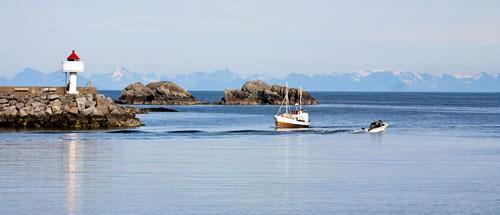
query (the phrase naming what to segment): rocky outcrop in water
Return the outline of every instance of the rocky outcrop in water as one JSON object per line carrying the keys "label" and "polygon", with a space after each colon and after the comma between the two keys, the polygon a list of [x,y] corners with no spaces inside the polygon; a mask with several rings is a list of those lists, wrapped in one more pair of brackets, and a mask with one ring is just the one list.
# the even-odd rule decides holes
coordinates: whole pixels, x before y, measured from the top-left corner
{"label": "rocky outcrop in water", "polygon": [[190,93],[178,86],[174,83],[167,81],[163,81],[159,82],[152,82],[144,86],[141,82],[137,82],[129,85],[124,89],[122,91],[119,101],[120,103],[129,104],[142,104],[165,105],[189,105],[196,104],[196,99]]}
{"label": "rocky outcrop in water", "polygon": [[[224,96],[221,101],[221,104],[230,105],[259,105],[266,104],[277,105],[281,104],[284,98],[286,90],[286,86],[273,85],[271,86],[264,82],[265,81],[256,80],[254,81],[248,81],[244,84],[240,90],[224,90]],[[307,105],[311,105],[318,104],[320,103],[307,92],[303,91],[302,94],[302,104]],[[289,95],[290,104],[294,104],[299,102],[299,89],[295,88],[289,88],[288,97]]]}
{"label": "rocky outcrop in water", "polygon": [[140,107],[142,108],[131,106],[126,106],[124,107],[127,112],[129,112],[137,114],[147,114],[153,112],[178,112],[177,110],[169,108],[161,107],[146,107],[148,108]]}
{"label": "rocky outcrop in water", "polygon": [[135,117],[135,113],[128,111],[114,102],[109,98],[99,94],[75,95],[64,95],[64,96],[53,94],[48,95],[36,96],[27,95],[23,96],[0,96],[0,128],[9,128],[20,129],[24,128],[31,129],[87,129],[110,128],[136,127],[142,125],[139,119]]}

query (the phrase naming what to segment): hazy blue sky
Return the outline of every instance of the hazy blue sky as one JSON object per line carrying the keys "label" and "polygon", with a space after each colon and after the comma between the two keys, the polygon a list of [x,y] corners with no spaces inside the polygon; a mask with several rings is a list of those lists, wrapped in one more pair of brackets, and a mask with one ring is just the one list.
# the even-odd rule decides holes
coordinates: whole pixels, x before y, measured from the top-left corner
{"label": "hazy blue sky", "polygon": [[141,73],[177,74],[198,71],[211,71],[218,68],[228,68],[240,74],[263,73],[282,75],[292,72],[321,73],[386,68],[426,72],[500,72],[500,0],[485,1],[459,0],[406,1],[402,0],[386,1],[367,0],[363,1],[331,0],[287,1],[259,0],[237,1],[146,1],[87,1],[45,1],[1,0],[0,5],[0,75],[9,77],[28,66],[47,72],[57,70],[62,60],[75,48],[85,62],[88,73],[108,73],[119,65]]}

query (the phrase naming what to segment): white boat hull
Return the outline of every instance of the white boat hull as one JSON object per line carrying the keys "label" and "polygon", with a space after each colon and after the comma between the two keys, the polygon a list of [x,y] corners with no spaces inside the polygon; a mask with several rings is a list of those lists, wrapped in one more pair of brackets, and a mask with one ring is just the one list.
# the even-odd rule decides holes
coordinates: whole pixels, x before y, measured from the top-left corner
{"label": "white boat hull", "polygon": [[284,117],[279,115],[275,115],[274,117],[275,121],[275,124],[277,128],[305,128],[309,127],[309,121],[300,121],[295,119],[287,118],[289,117]]}
{"label": "white boat hull", "polygon": [[376,128],[370,129],[369,128],[368,132],[373,133],[375,133],[384,132],[388,126],[388,124],[385,124],[381,126]]}

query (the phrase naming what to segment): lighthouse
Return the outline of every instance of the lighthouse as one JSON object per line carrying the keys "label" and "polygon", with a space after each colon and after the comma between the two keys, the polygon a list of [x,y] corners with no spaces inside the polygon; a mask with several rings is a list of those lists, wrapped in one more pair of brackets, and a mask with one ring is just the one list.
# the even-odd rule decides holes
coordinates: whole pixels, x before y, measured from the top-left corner
{"label": "lighthouse", "polygon": [[65,72],[66,74],[67,79],[66,88],[66,92],[69,94],[78,94],[77,87],[77,73],[85,71],[84,70],[84,62],[79,60],[81,59],[78,56],[75,52],[75,50],[72,50],[72,52],[62,64],[64,74]]}

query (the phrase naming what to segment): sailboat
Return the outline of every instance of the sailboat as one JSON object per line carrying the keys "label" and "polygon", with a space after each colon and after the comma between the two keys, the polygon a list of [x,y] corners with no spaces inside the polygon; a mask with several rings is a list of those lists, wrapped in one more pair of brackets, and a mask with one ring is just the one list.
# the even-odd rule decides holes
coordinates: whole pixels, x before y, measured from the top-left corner
{"label": "sailboat", "polygon": [[[289,100],[288,93],[288,85],[287,83],[285,92],[285,96],[276,115],[274,117],[276,128],[306,128],[310,126],[309,114],[302,109],[302,88],[299,89],[299,103],[295,105],[295,110],[290,110]],[[282,113],[282,109],[285,111]]]}

